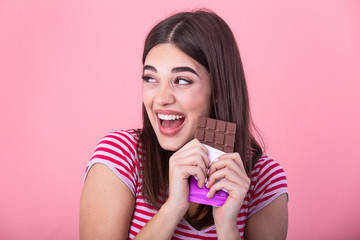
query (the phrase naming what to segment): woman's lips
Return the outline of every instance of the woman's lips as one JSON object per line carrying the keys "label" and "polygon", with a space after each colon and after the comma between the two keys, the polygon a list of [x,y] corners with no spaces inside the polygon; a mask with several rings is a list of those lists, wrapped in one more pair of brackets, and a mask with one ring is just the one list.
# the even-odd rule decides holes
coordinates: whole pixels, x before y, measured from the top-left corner
{"label": "woman's lips", "polygon": [[170,136],[174,136],[180,132],[183,127],[185,123],[185,116],[181,113],[176,111],[162,110],[158,110],[156,111],[155,111],[158,122],[158,126],[160,131],[163,135]]}

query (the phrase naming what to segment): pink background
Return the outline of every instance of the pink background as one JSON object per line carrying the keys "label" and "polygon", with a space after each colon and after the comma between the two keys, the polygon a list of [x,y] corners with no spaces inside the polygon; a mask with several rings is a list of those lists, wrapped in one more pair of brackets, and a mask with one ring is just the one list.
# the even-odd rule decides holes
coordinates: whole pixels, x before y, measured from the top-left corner
{"label": "pink background", "polygon": [[290,193],[288,239],[360,239],[360,206],[359,144],[360,126],[360,4],[358,0],[320,1],[307,0],[297,1],[219,1],[215,0],[155,1],[86,0],[0,0],[0,159],[1,163],[0,186],[0,239],[78,239],[79,202],[84,171],[94,148],[101,137],[112,130],[141,127],[141,54],[144,38],[155,22],[176,11],[202,7],[211,8],[226,20],[236,35],[242,55],[250,91],[253,116],[267,143],[267,152],[283,166],[287,174]]}

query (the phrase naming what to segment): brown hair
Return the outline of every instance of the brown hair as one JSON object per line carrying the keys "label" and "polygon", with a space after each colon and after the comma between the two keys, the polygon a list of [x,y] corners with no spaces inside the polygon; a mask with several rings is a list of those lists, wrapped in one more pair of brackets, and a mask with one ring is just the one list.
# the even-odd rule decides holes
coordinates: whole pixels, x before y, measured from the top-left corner
{"label": "brown hair", "polygon": [[[142,59],[144,64],[147,55],[154,46],[163,43],[172,43],[193,59],[205,67],[210,75],[212,101],[211,106],[211,118],[237,123],[237,130],[234,151],[239,153],[243,161],[246,172],[250,174],[252,167],[262,154],[262,149],[252,134],[253,127],[250,115],[248,93],[240,55],[233,33],[227,24],[215,13],[206,10],[201,10],[193,12],[184,12],[178,13],[160,22],[152,28],[146,39]],[[143,130],[141,134],[141,138],[143,145],[144,155],[142,189],[143,196],[154,206],[159,206],[159,201],[165,200],[165,195],[168,184],[168,162],[172,153],[161,148],[143,105]],[[211,206],[201,206],[195,215],[187,220],[196,228],[201,228],[213,224]],[[198,221],[199,215],[206,215]]]}

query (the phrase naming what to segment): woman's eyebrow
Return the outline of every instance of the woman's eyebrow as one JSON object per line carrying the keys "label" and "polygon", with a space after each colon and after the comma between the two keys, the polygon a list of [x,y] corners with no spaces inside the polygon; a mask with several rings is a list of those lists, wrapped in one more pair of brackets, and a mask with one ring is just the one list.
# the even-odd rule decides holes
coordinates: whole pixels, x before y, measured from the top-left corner
{"label": "woman's eyebrow", "polygon": [[[199,76],[197,72],[192,68],[185,66],[179,66],[181,67],[177,67],[173,68],[171,72],[173,73],[186,72],[190,72],[198,76]],[[152,71],[156,73],[157,73],[157,71],[155,67],[151,65],[146,65],[143,67],[143,71],[148,70]]]}
{"label": "woman's eyebrow", "polygon": [[143,71],[148,70],[152,71],[156,73],[157,73],[157,72],[156,68],[150,65],[146,65],[143,67]]}
{"label": "woman's eyebrow", "polygon": [[186,72],[190,72],[198,76],[199,76],[197,72],[193,69],[189,67],[183,66],[179,67],[176,67],[172,69],[172,73]]}

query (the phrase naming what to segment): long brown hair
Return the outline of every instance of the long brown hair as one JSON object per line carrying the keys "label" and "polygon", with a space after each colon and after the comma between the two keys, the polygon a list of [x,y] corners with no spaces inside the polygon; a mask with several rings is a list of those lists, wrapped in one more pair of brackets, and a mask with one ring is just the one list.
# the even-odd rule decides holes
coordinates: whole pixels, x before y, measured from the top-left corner
{"label": "long brown hair", "polygon": [[[250,174],[252,167],[262,154],[262,149],[252,134],[253,127],[250,115],[248,93],[242,63],[236,41],[230,28],[218,15],[207,10],[200,10],[193,12],[184,12],[178,13],[160,22],[152,28],[146,39],[142,59],[144,64],[147,55],[154,46],[163,43],[172,43],[193,59],[205,67],[210,74],[211,90],[211,118],[237,123],[237,130],[234,151],[239,153],[243,161],[246,172]],[[143,196],[154,206],[160,206],[159,202],[163,202],[168,185],[168,162],[172,153],[161,148],[143,105],[143,129],[141,135],[144,153],[142,192]],[[201,228],[213,224],[212,212],[210,206],[201,206],[195,215],[187,220],[196,228]],[[200,215],[204,216],[198,221]]]}

